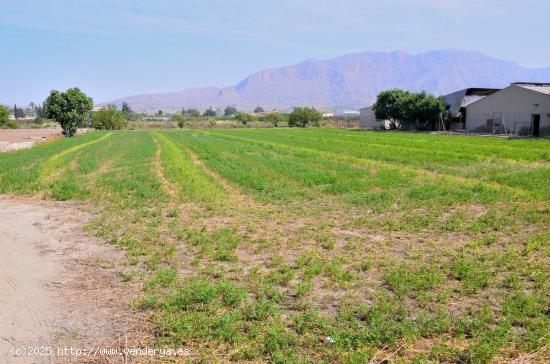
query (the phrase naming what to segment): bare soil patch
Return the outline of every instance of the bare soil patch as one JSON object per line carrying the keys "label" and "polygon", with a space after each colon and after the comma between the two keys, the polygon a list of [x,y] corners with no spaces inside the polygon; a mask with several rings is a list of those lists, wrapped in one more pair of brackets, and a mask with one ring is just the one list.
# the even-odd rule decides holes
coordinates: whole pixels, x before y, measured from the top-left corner
{"label": "bare soil patch", "polygon": [[61,129],[55,128],[43,128],[41,129],[0,129],[0,152],[4,152],[27,148],[31,147],[38,142],[43,142],[54,138],[61,137],[62,133]]}
{"label": "bare soil patch", "polygon": [[[152,328],[143,313],[134,312],[130,307],[130,302],[141,292],[137,284],[122,282],[121,273],[125,259],[124,253],[109,245],[84,233],[82,227],[89,217],[81,206],[16,197],[0,196],[0,308],[0,362],[5,363],[121,362],[122,357],[91,356],[77,358],[58,354],[57,348],[72,347],[81,349],[139,347],[149,341]],[[9,353],[12,348],[37,347],[52,347],[53,357],[14,357]]]}

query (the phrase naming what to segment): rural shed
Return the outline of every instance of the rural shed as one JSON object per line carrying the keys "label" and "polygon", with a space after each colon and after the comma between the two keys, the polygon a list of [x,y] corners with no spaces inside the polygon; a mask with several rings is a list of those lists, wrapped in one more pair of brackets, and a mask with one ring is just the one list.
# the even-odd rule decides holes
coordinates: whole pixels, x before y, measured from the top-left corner
{"label": "rural shed", "polygon": [[444,102],[449,108],[449,112],[451,120],[450,129],[465,129],[466,111],[466,107],[470,104],[477,101],[498,91],[500,89],[486,88],[465,88],[467,89],[460,90],[444,96]]}
{"label": "rural shed", "polygon": [[550,136],[550,83],[518,82],[471,103],[466,106],[465,129],[476,132],[493,133],[510,133],[515,135],[538,136]]}

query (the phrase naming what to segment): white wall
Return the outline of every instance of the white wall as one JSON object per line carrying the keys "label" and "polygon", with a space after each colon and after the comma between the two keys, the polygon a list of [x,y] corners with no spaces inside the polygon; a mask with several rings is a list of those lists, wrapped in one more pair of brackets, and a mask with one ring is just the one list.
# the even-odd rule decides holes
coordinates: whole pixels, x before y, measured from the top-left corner
{"label": "white wall", "polygon": [[529,134],[531,127],[532,114],[540,114],[540,136],[550,136],[550,100],[550,96],[542,93],[529,90],[515,85],[512,85],[508,87],[471,104],[467,107],[466,122],[466,128],[471,131],[480,132],[492,132],[487,127],[487,119],[502,120],[501,133],[506,125],[506,130],[521,134]]}

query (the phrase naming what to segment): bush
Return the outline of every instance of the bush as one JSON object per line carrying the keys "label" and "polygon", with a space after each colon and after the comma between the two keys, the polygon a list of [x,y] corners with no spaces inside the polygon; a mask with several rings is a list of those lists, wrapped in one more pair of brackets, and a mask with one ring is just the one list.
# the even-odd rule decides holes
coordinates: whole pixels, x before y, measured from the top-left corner
{"label": "bush", "polygon": [[315,109],[306,107],[302,108],[299,107],[294,109],[294,111],[289,115],[289,119],[288,123],[289,127],[301,127],[314,126],[318,127],[322,118],[322,114]]}
{"label": "bush", "polygon": [[200,116],[200,112],[196,109],[194,108],[189,108],[185,113],[185,115],[192,118],[194,117],[198,117]]}
{"label": "bush", "polygon": [[17,124],[17,122],[13,120],[10,120],[4,125],[8,128],[13,129],[17,129],[19,128],[19,124]]}
{"label": "bush", "polygon": [[252,115],[245,113],[238,113],[235,115],[235,119],[239,121],[244,125],[246,125],[250,122],[254,121],[255,119]]}
{"label": "bush", "polygon": [[125,118],[124,113],[120,112],[114,105],[108,105],[93,113],[93,127],[96,129],[114,130],[118,130],[122,128],[127,126],[127,121]]}
{"label": "bush", "polygon": [[263,117],[263,120],[271,123],[274,127],[278,127],[279,125],[285,121],[285,116],[279,113],[271,113]]}
{"label": "bush", "polygon": [[172,116],[172,121],[176,123],[181,130],[185,125],[185,115],[182,113],[178,113]]}

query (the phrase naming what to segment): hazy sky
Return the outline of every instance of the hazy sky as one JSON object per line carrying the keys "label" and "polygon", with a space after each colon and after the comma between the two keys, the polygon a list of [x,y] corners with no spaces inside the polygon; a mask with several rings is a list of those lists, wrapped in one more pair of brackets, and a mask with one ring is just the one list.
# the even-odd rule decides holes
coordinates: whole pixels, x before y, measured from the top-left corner
{"label": "hazy sky", "polygon": [[237,82],[249,74],[262,69],[287,65],[311,58],[327,59],[349,52],[400,50],[414,54],[436,49],[476,50],[529,67],[550,66],[550,0],[349,0],[285,0],[199,1],[82,0],[0,0],[0,102],[25,104],[30,101],[41,102],[52,88],[61,89],[78,86],[99,102],[123,96],[153,92],[176,91],[191,87],[211,85],[226,86]]}

